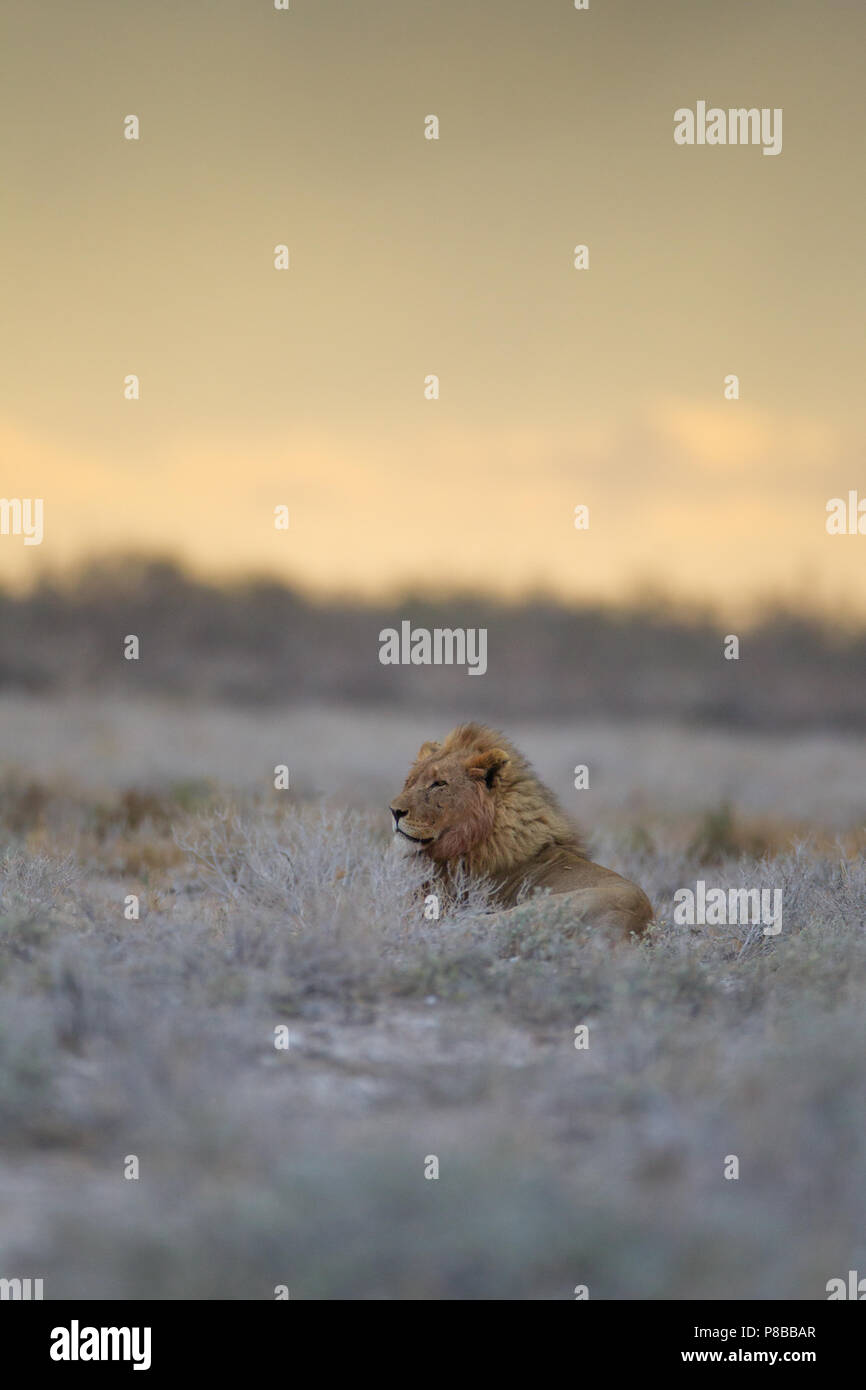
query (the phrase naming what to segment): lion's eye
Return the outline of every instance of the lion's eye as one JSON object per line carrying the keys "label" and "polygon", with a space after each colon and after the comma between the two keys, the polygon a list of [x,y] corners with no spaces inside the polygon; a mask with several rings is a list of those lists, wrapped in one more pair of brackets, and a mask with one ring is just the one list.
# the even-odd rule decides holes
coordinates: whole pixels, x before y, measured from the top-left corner
{"label": "lion's eye", "polygon": [[444,787],[448,784],[443,781],[436,781],[429,785],[431,790],[437,788]]}

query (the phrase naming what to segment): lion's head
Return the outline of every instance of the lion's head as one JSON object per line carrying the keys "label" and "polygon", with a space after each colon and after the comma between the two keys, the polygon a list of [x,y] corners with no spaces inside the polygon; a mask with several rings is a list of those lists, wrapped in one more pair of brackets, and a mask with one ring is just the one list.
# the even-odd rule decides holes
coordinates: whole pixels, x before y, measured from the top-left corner
{"label": "lion's head", "polygon": [[575,830],[552,795],[540,782],[522,755],[504,737],[481,725],[471,724],[455,728],[442,743],[426,742],[421,747],[400,795],[390,803],[394,832],[433,861],[443,865],[462,858],[470,871],[484,875],[504,871],[527,859],[548,844],[575,840]]}

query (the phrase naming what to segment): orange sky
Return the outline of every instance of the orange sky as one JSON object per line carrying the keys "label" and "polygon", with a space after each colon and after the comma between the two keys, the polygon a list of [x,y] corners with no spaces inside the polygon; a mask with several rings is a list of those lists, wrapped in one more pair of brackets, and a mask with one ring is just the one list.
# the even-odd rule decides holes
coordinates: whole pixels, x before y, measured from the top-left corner
{"label": "orange sky", "polygon": [[[7,147],[5,355],[0,398],[3,497],[43,496],[46,538],[39,548],[0,535],[0,580],[18,582],[96,550],[159,549],[212,574],[265,569],[323,590],[387,591],[405,584],[472,583],[514,594],[539,584],[574,597],[616,596],[644,583],[740,608],[770,588],[862,603],[866,537],[827,536],[825,502],[866,486],[863,369],[864,126],[861,109],[866,9],[854,3],[592,3],[587,13],[556,3],[304,3],[278,13],[266,3],[28,4],[15,0],[7,27],[8,76],[0,97]],[[751,147],[677,147],[673,111],[697,103],[784,108],[784,150],[774,159]],[[572,269],[572,247],[590,245],[590,271]],[[273,270],[273,246],[288,243],[292,269]],[[123,140],[123,116],[140,116],[141,140]],[[273,530],[275,504],[290,506],[290,532]],[[575,504],[590,505],[590,531],[573,530]],[[142,399],[123,400],[123,378],[138,373]],[[724,376],[739,374],[741,400],[724,401]],[[441,377],[440,400],[422,396],[428,372]],[[424,117],[439,115],[440,140],[424,140]]]}

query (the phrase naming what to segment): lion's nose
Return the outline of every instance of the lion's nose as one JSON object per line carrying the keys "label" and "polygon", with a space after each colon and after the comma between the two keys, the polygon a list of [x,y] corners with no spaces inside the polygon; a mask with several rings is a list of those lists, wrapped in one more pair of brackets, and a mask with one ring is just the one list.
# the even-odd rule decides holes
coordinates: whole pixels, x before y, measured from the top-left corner
{"label": "lion's nose", "polygon": [[407,813],[402,809],[392,807],[389,808],[394,819],[395,830],[398,825],[400,819]]}

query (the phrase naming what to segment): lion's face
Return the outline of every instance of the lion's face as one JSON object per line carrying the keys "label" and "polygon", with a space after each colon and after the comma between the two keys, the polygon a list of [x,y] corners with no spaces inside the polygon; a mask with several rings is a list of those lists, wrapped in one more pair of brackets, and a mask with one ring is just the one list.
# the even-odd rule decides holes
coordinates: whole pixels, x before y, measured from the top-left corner
{"label": "lion's face", "polygon": [[390,805],[395,833],[405,840],[408,848],[414,847],[439,863],[467,854],[488,836],[494,823],[498,785],[510,756],[499,748],[480,752],[454,750],[443,753],[439,743],[425,743],[420,750],[401,793]]}

